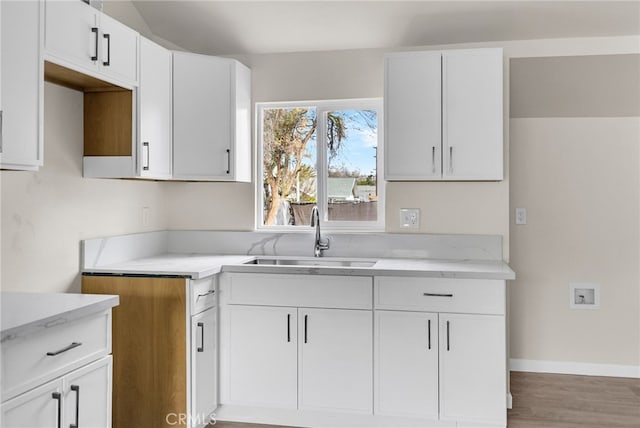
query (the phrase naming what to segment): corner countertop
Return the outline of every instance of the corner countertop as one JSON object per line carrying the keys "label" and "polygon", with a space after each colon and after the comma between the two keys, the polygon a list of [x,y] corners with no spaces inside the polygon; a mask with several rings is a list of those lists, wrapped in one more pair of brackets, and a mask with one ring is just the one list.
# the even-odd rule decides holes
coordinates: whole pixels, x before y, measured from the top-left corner
{"label": "corner countertop", "polygon": [[[124,275],[160,275],[189,277],[196,280],[222,272],[273,273],[334,275],[369,276],[407,276],[453,278],[515,280],[515,272],[504,261],[415,259],[363,259],[375,261],[373,266],[364,267],[287,265],[245,264],[261,257],[291,259],[297,257],[285,256],[278,257],[246,255],[168,254],[163,254],[109,265],[84,269],[85,273]],[[342,259],[326,257],[327,260]]]}
{"label": "corner countertop", "polygon": [[85,316],[119,305],[119,296],[64,293],[36,293],[2,292],[1,297],[1,323],[0,342],[4,343],[6,341],[57,325],[66,323]]}

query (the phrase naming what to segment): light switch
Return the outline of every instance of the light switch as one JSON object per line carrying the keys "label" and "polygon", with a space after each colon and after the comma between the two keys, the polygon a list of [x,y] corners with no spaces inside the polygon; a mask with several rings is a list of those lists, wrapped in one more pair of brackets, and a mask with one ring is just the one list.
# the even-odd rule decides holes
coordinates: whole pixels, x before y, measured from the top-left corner
{"label": "light switch", "polygon": [[515,224],[518,225],[526,225],[527,223],[527,213],[526,208],[516,208],[515,211]]}

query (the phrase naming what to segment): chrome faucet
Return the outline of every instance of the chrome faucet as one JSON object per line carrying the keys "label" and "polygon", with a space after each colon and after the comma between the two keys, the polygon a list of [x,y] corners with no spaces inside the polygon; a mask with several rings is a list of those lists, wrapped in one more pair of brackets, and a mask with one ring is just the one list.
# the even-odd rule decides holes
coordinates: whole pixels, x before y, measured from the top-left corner
{"label": "chrome faucet", "polygon": [[316,232],[315,236],[314,255],[316,257],[321,257],[324,250],[328,250],[330,246],[330,241],[327,237],[323,240],[321,237],[320,226],[319,212],[317,206],[313,206],[311,213],[311,221],[310,226],[315,228]]}

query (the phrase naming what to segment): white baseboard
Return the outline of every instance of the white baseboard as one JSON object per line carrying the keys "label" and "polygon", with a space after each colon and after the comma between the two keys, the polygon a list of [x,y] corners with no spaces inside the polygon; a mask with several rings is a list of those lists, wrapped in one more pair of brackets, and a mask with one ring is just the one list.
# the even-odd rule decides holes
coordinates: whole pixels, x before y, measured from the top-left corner
{"label": "white baseboard", "polygon": [[516,359],[510,359],[510,371],[568,374],[594,376],[640,378],[640,366],[630,365],[601,364],[573,362],[555,361]]}

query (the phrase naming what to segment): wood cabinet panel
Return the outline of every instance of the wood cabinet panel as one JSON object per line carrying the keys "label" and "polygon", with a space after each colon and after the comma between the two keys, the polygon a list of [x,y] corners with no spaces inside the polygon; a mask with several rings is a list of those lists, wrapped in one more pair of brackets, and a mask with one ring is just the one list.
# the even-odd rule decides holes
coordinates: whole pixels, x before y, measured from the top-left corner
{"label": "wood cabinet panel", "polygon": [[94,276],[82,276],[82,289],[83,293],[104,294],[115,294],[120,296],[120,305],[113,310],[113,343],[114,379],[113,428],[137,427],[142,428],[172,427],[165,418],[168,413],[187,413],[187,296],[185,278],[153,278]]}

